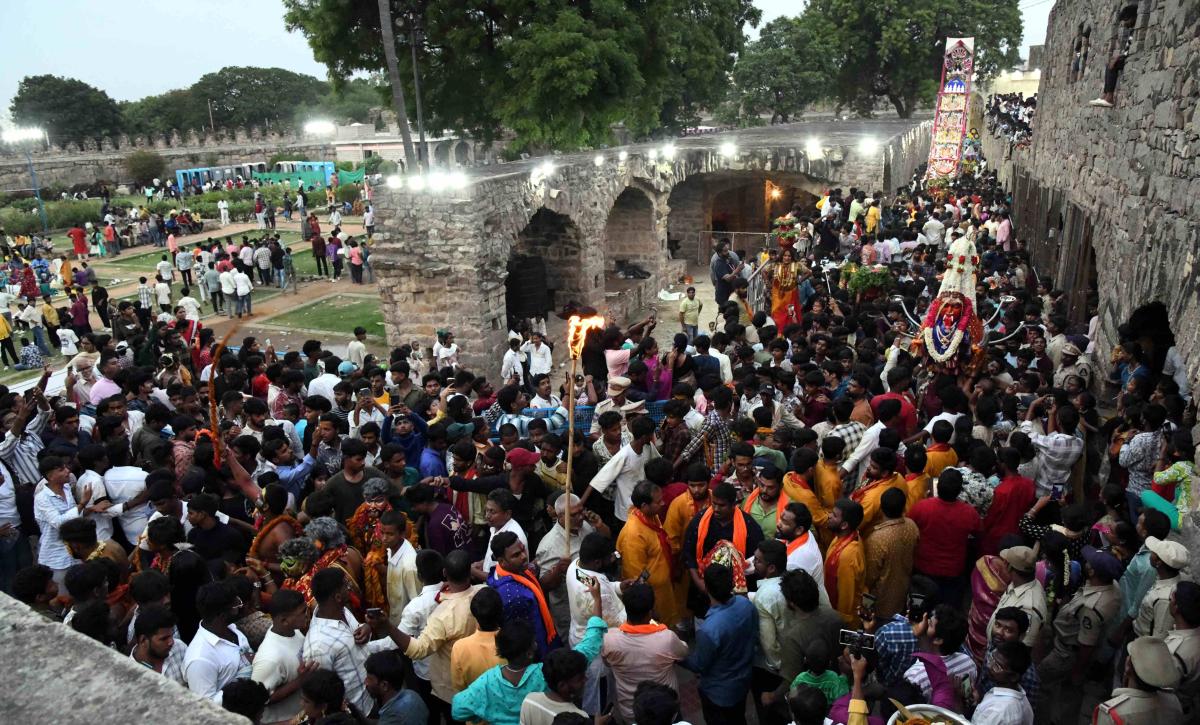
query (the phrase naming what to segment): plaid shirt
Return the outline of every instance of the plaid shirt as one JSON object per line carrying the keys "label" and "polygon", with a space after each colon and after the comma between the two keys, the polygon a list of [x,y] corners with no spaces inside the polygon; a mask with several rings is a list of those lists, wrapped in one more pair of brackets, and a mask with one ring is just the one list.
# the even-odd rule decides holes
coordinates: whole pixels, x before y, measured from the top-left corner
{"label": "plaid shirt", "polygon": [[1064,485],[1069,481],[1072,467],[1083,453],[1084,441],[1079,437],[1058,432],[1047,434],[1039,433],[1034,429],[1031,421],[1026,421],[1021,424],[1020,430],[1028,435],[1040,454],[1042,464],[1037,473],[1038,495],[1049,492],[1054,485]]}
{"label": "plaid shirt", "polygon": [[137,291],[139,302],[142,309],[151,309],[153,304],[153,290],[148,286],[143,284],[138,286]]}
{"label": "plaid shirt", "polygon": [[918,641],[907,618],[901,614],[895,614],[889,622],[875,632],[875,648],[879,657],[877,674],[882,683],[888,686],[893,685],[900,681],[904,673],[913,662],[913,655],[918,649]]}
{"label": "plaid shirt", "polygon": [[1162,435],[1160,431],[1138,433],[1120,448],[1117,462],[1128,471],[1128,483],[1127,490],[1134,493],[1139,493],[1150,488],[1162,445]]}
{"label": "plaid shirt", "polygon": [[855,450],[861,441],[863,436],[867,429],[862,423],[855,421],[849,421],[838,425],[831,429],[826,435],[826,437],[833,436],[839,437],[845,442],[845,446],[844,450],[847,455]]}
{"label": "plaid shirt", "polygon": [[713,456],[711,461],[706,461],[712,470],[720,467],[727,457],[733,441],[728,422],[715,409],[710,409],[706,415],[704,423],[699,432],[683,450],[682,456],[685,461],[691,458],[704,444],[712,445]]}

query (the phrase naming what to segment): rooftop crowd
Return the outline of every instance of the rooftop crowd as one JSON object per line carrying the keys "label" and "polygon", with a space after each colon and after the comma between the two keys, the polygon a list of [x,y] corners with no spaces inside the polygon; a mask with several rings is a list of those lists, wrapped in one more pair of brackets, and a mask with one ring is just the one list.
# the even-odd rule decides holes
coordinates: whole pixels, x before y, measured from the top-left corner
{"label": "rooftop crowd", "polygon": [[[62,393],[47,391],[48,373],[24,395],[0,391],[0,588],[39,612],[254,722],[567,724],[593,721],[653,725],[701,718],[708,723],[883,723],[898,703],[935,705],[976,723],[1073,723],[1093,710],[1096,723],[1181,722],[1194,715],[1200,660],[1200,591],[1187,570],[1194,537],[1192,407],[1178,352],[1125,327],[1109,365],[1094,360],[1099,318],[1076,327],[1067,317],[1066,296],[1030,266],[1028,249],[1011,224],[1006,194],[987,178],[896,196],[837,189],[788,215],[783,246],[740,255],[715,239],[712,299],[689,289],[676,314],[590,332],[579,378],[556,378],[554,343],[542,331],[513,331],[504,358],[470,371],[450,330],[425,351],[399,346],[384,359],[367,353],[360,332],[343,359],[315,339],[283,355],[251,338],[227,351],[195,320],[154,322],[155,345],[143,356],[104,335],[86,334]],[[977,307],[987,330],[976,365],[947,376],[909,346],[946,268],[946,248],[963,237],[978,249]],[[848,262],[883,274],[856,288]],[[580,420],[573,446],[563,427],[574,403]]]}

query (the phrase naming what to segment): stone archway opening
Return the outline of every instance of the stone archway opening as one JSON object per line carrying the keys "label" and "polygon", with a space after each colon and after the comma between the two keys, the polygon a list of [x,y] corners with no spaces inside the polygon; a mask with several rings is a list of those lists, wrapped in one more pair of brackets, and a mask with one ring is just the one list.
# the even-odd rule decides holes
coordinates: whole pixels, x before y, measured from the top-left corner
{"label": "stone archway opening", "polygon": [[1152,382],[1163,372],[1168,352],[1175,344],[1175,336],[1171,328],[1169,312],[1162,301],[1154,301],[1135,309],[1126,322],[1118,328],[1118,335],[1122,346],[1129,346],[1135,344],[1140,351],[1140,361],[1150,369]]}
{"label": "stone archway opening", "polygon": [[433,159],[435,164],[442,167],[448,167],[450,159],[450,144],[446,142],[435,144],[433,154]]}
{"label": "stone archway opening", "polygon": [[456,164],[460,166],[465,166],[469,165],[471,161],[470,157],[471,153],[470,144],[465,141],[459,141],[454,146],[454,159]]}
{"label": "stone archway opening", "polygon": [[507,274],[505,295],[506,317],[511,330],[517,320],[542,316],[570,301],[586,302],[589,286],[583,272],[583,251],[582,234],[571,218],[542,207],[538,210],[518,236],[507,261]]}
{"label": "stone archway opening", "polygon": [[606,275],[614,276],[626,271],[639,269],[652,273],[656,270],[664,251],[656,230],[654,206],[648,195],[640,189],[628,187],[616,199],[608,214],[604,231],[605,269]]}

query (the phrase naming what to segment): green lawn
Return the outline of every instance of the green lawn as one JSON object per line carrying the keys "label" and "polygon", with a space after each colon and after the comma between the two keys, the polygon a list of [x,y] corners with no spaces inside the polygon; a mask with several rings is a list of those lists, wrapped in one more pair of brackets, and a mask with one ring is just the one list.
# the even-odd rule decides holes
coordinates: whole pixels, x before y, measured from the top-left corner
{"label": "green lawn", "polygon": [[[89,262],[103,276],[127,278],[131,277],[135,282],[138,275],[145,275],[149,278],[153,276],[155,266],[165,253],[165,248],[143,248],[127,251],[117,257],[110,257],[101,261]],[[300,232],[280,231],[280,237],[283,244],[292,248],[295,267],[298,275],[303,276],[316,274],[316,264],[311,253],[309,245],[300,238]],[[186,239],[201,241],[197,235]]]}
{"label": "green lawn", "polygon": [[308,329],[342,333],[349,337],[356,326],[364,326],[370,336],[384,338],[383,316],[378,300],[339,294],[292,310],[265,320],[265,324],[282,327]]}

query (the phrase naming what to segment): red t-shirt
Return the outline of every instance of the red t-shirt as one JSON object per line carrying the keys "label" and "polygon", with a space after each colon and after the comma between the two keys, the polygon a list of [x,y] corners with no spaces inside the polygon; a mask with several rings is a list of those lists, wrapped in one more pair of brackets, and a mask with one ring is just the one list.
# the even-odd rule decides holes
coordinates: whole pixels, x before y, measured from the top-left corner
{"label": "red t-shirt", "polygon": [[1004,478],[993,492],[993,499],[983,523],[983,534],[981,540],[981,553],[994,555],[998,554],[998,543],[1005,535],[1018,533],[1020,517],[1033,506],[1036,499],[1034,480],[1018,475],[1012,475]]}
{"label": "red t-shirt", "polygon": [[918,422],[916,409],[912,402],[902,393],[890,392],[873,397],[870,403],[873,413],[878,420],[878,411],[880,403],[886,400],[893,399],[900,400],[901,408],[899,416],[899,424],[893,422],[892,426],[900,435],[903,440],[917,431]]}
{"label": "red t-shirt", "polygon": [[981,519],[973,506],[961,501],[947,502],[937,498],[926,498],[915,504],[907,516],[919,526],[920,536],[915,557],[915,569],[920,573],[930,576],[948,577],[961,575],[965,570],[968,538],[972,535],[978,535],[981,530]]}

